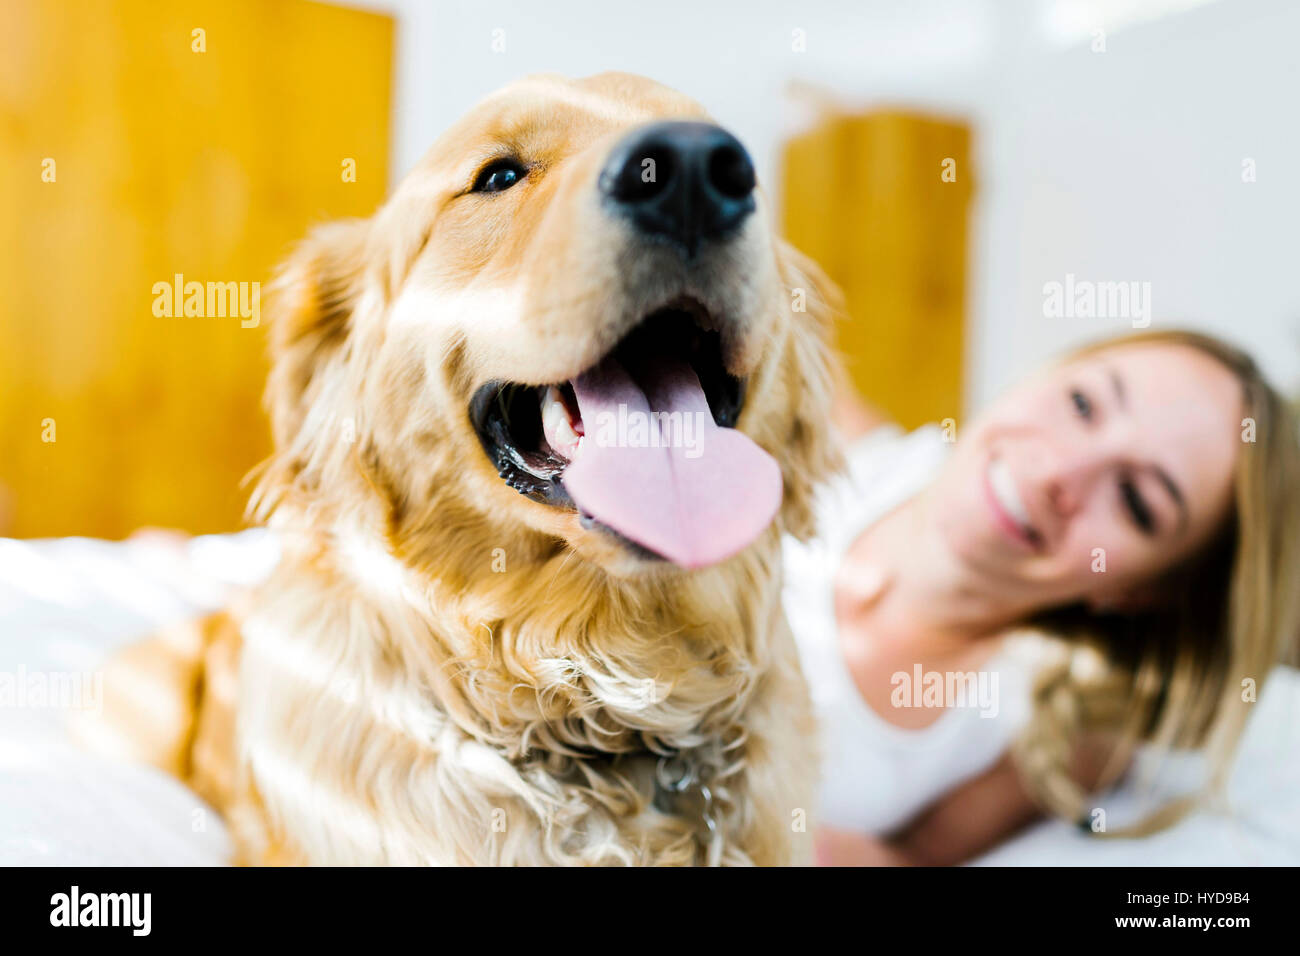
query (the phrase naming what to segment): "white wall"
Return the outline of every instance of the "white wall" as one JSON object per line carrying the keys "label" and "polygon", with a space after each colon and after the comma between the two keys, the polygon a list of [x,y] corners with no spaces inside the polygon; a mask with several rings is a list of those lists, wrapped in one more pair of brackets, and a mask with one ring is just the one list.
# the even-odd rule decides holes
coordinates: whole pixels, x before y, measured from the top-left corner
{"label": "white wall", "polygon": [[[399,39],[394,174],[408,170],[439,131],[465,112],[476,99],[519,77],[539,71],[581,76],[612,69],[640,73],[690,94],[745,140],[762,172],[770,173],[786,120],[784,93],[791,78],[809,79],[835,89],[908,92],[916,85],[914,77],[955,73],[984,61],[990,43],[988,11],[998,0],[801,0],[795,3],[772,0],[659,0],[647,4],[562,0],[496,0],[492,3],[451,0],[377,0],[359,5],[393,11],[399,18]],[[792,32],[805,30],[808,52],[792,51]],[[504,30],[505,52],[492,51],[493,30]]]}
{"label": "white wall", "polygon": [[[519,76],[544,70],[579,76],[612,68],[643,73],[691,94],[748,144],[763,179],[772,180],[782,138],[809,115],[807,102],[787,95],[792,80],[822,85],[847,105],[906,104],[967,117],[975,124],[978,165],[971,282],[972,333],[968,358],[968,398],[977,405],[1016,375],[1071,343],[1128,327],[1124,321],[1044,318],[1042,286],[1069,273],[1096,281],[1150,281],[1156,327],[1175,320],[1223,333],[1250,347],[1280,384],[1300,389],[1300,288],[1293,279],[1300,178],[1291,170],[1300,154],[1294,38],[1300,35],[1300,5],[1289,0],[734,0],[663,0],[654,4],[541,0],[495,0],[491,4],[434,0],[366,0],[361,5],[391,10],[400,18],[393,177],[410,168],[437,134],[481,96]],[[1258,182],[1241,183],[1242,157],[1256,159]],[[792,52],[792,30],[806,30],[807,53]],[[1089,50],[1096,29],[1106,32],[1106,53]],[[492,52],[493,29],[504,29],[505,53]]]}
{"label": "white wall", "polygon": [[[1299,67],[1294,44],[1300,33],[1300,5],[1287,0],[1232,0],[1106,36],[1106,53],[1093,53],[1088,45],[1051,55],[1031,54],[997,71],[997,85],[980,116],[981,185],[972,280],[975,306],[969,396],[978,402],[1044,357],[1074,342],[1128,326],[1126,322],[1044,318],[1042,285],[1073,272],[1078,278],[1150,281],[1155,326],[1178,322],[1218,333],[1247,345],[1280,385],[1300,391],[1300,246],[1296,233],[1300,211]],[[1242,183],[1242,159],[1256,161],[1258,182]]]}

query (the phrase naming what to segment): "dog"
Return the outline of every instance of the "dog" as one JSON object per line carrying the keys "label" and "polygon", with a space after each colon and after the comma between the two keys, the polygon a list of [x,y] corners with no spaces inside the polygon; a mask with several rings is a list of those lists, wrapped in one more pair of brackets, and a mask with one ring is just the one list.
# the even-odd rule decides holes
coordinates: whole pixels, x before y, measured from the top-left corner
{"label": "dog", "polygon": [[813,264],[776,237],[746,149],[685,96],[641,77],[606,73],[582,80],[531,76],[487,98],[440,138],[372,219],[326,224],[303,241],[276,276],[270,298],[272,368],[266,393],[275,442],[249,507],[283,542],[279,568],[237,608],[127,650],[105,676],[105,712],[120,752],[179,774],[226,817],[240,864],[793,864],[809,860],[817,758],[810,702],[780,600],[782,534],[809,537],[816,486],[839,466],[827,423],[831,398],[830,331],[836,295]]}

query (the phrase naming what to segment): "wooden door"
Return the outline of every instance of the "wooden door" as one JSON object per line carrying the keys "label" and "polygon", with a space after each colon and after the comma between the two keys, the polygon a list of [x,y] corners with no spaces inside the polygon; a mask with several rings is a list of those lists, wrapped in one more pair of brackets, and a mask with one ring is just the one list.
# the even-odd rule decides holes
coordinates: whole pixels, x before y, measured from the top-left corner
{"label": "wooden door", "polygon": [[859,115],[828,115],[820,124],[787,144],[783,161],[782,204],[785,234],[794,244],[819,261],[845,293],[848,316],[837,326],[837,342],[854,385],[866,400],[906,427],[960,416],[962,409],[969,207],[972,194],[969,129],[965,124],[900,111],[878,111]]}

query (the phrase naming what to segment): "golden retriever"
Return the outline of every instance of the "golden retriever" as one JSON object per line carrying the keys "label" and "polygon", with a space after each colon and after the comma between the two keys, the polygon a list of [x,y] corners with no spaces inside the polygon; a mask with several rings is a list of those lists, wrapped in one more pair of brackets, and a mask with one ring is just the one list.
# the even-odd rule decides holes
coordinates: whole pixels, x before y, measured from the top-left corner
{"label": "golden retriever", "polygon": [[252,508],[284,541],[280,568],[238,609],[130,650],[109,670],[105,705],[130,754],[173,769],[225,814],[242,862],[334,864],[785,864],[808,860],[816,773],[811,708],[780,600],[780,535],[810,535],[815,484],[838,465],[826,425],[830,400],[828,292],[815,268],[775,236],[745,148],[685,96],[635,75],[607,74],[578,81],[532,76],[488,98],[443,136],[372,219],[329,224],[304,241],[280,272],[272,305],[273,368],[267,392],[277,449],[264,467]]}

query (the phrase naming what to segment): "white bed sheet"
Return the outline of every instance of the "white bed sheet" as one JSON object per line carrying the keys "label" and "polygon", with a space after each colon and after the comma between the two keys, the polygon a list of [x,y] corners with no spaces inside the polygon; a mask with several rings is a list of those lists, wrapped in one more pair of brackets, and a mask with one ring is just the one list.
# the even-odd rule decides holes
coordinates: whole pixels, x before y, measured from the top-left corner
{"label": "white bed sheet", "polygon": [[[0,540],[0,681],[7,676],[12,693],[20,680],[89,674],[81,704],[94,707],[94,674],[115,649],[160,627],[222,606],[234,589],[258,581],[275,563],[278,548],[269,533],[256,530],[233,535],[181,539],[155,535],[118,543],[76,538],[35,541]],[[0,864],[220,865],[229,858],[229,841],[216,814],[176,780],[148,768],[115,764],[84,753],[71,744],[64,730],[66,710],[39,705],[29,692],[25,700],[0,703]],[[1300,673],[1282,668],[1272,677],[1252,716],[1234,774],[1227,808],[1200,812],[1168,831],[1142,840],[1098,840],[1055,821],[1037,825],[977,861],[980,865],[1300,865]],[[1137,789],[1129,788],[1106,799],[1112,825],[1137,811]]]}

